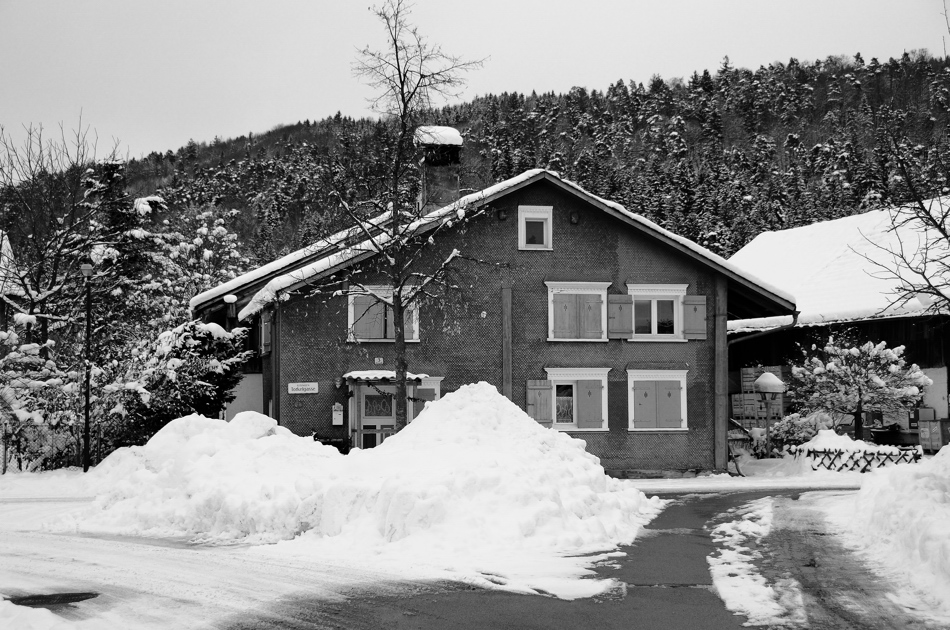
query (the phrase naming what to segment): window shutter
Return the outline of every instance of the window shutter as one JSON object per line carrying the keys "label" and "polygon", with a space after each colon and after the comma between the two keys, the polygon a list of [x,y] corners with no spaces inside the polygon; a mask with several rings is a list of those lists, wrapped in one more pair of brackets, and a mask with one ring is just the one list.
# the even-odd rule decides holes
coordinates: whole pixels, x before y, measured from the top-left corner
{"label": "window shutter", "polygon": [[435,399],[435,390],[430,388],[417,388],[414,395],[412,397],[416,399],[412,401],[413,413],[413,418],[417,417],[424,407],[426,402]]}
{"label": "window shutter", "polygon": [[553,294],[553,309],[554,313],[553,332],[554,338],[573,339],[578,339],[577,302],[577,294]]}
{"label": "window shutter", "polygon": [[682,418],[681,397],[682,388],[679,381],[656,381],[657,397],[657,428],[679,428],[683,426]]}
{"label": "window shutter", "polygon": [[553,423],[552,398],[553,394],[552,392],[553,388],[552,382],[548,380],[527,380],[527,414],[546,427],[551,427]]}
{"label": "window shutter", "polygon": [[683,332],[686,339],[692,339],[703,340],[707,339],[706,324],[706,295],[686,295],[683,300],[684,316]]}
{"label": "window shutter", "polygon": [[603,382],[599,380],[579,380],[577,384],[577,422],[578,428],[603,428],[604,422],[602,404],[602,394]]}
{"label": "window shutter", "polygon": [[635,381],[633,389],[634,403],[634,429],[653,428],[657,428],[657,422],[656,383],[653,381]]}
{"label": "window shutter", "polygon": [[415,323],[418,316],[418,302],[414,302],[404,309],[404,338],[407,340],[414,340],[417,338],[415,332]]}
{"label": "window shutter", "polygon": [[352,335],[358,339],[379,339],[384,338],[384,304],[377,301],[375,297],[370,295],[354,295],[353,300],[354,317]]}
{"label": "window shutter", "polygon": [[618,338],[623,339],[632,337],[633,333],[633,321],[632,317],[633,305],[633,295],[626,295],[608,294],[608,338],[614,339]]}
{"label": "window shutter", "polygon": [[579,338],[586,339],[599,339],[603,338],[602,314],[603,314],[603,300],[601,295],[597,294],[583,294],[575,296],[578,298],[579,320],[580,324],[579,331]]}

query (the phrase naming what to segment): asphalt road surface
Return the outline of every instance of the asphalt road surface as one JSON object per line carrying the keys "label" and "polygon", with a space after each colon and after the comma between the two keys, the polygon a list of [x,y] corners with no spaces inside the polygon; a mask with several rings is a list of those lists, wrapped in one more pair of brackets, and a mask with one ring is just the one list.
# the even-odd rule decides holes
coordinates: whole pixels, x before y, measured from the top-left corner
{"label": "asphalt road surface", "polygon": [[[766,496],[776,497],[773,532],[760,542],[761,561],[760,572],[768,578],[794,578],[802,585],[807,622],[784,627],[875,630],[947,628],[943,623],[930,622],[893,601],[892,588],[824,531],[821,516],[798,492],[747,492],[726,494],[667,496],[676,500],[647,529],[617,567],[598,568],[601,575],[618,579],[626,588],[602,597],[569,601],[447,585],[390,595],[357,597],[331,606],[310,599],[286,600],[253,616],[235,619],[221,627],[231,630],[291,629],[320,628],[362,630],[385,628],[394,630],[557,629],[595,628],[606,629],[722,630],[744,628],[748,618],[729,612],[713,589],[706,558],[717,549],[708,531],[727,511]],[[820,498],[821,492],[811,492],[806,497]]]}

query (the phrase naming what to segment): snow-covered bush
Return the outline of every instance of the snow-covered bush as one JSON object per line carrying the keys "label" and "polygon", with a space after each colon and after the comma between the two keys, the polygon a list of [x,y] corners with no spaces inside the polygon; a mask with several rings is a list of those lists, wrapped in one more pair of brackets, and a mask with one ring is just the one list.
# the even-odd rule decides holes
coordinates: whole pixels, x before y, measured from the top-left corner
{"label": "snow-covered bush", "polygon": [[821,429],[828,429],[834,426],[834,420],[829,414],[819,411],[803,417],[801,414],[795,413],[786,416],[771,427],[770,438],[773,448],[781,452],[788,446],[799,445],[810,441]]}
{"label": "snow-covered bush", "polygon": [[[10,463],[15,462],[18,467],[36,468],[42,464],[45,455],[39,449],[39,442],[54,442],[48,431],[51,413],[54,409],[55,391],[61,389],[68,378],[50,357],[54,345],[51,340],[43,344],[33,343],[22,343],[22,327],[15,323],[13,329],[0,332],[0,419],[2,423],[3,438],[7,443],[7,455]],[[37,439],[41,434],[45,439]]]}
{"label": "snow-covered bush", "polygon": [[793,402],[801,413],[824,411],[855,416],[855,433],[860,437],[863,426],[862,415],[864,410],[896,411],[913,408],[923,397],[923,389],[933,383],[916,364],[907,364],[903,356],[904,347],[888,348],[885,342],[857,342],[854,333],[846,332],[836,337],[829,337],[827,344],[820,348],[815,345],[803,350],[803,362],[792,366],[792,380],[789,390]]}
{"label": "snow-covered bush", "polygon": [[214,418],[234,397],[233,390],[242,378],[241,366],[251,354],[244,347],[247,330],[241,327],[228,332],[218,325],[194,320],[163,333],[155,340],[144,342],[133,352],[134,358],[129,373],[117,383],[106,388],[111,414],[121,417],[123,421],[114,424],[110,436],[113,446],[143,444],[170,420],[195,413]]}

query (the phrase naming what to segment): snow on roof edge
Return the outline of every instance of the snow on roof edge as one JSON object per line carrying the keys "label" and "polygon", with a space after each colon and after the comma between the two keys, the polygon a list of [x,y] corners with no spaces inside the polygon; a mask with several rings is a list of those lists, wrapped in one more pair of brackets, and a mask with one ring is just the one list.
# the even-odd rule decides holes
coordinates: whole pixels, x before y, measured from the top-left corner
{"label": "snow on roof edge", "polygon": [[[766,292],[793,304],[797,301],[793,295],[758,278],[744,269],[688,239],[678,235],[639,215],[628,210],[620,204],[599,197],[589,192],[574,182],[561,178],[557,173],[543,169],[530,169],[518,175],[466,196],[423,217],[415,222],[418,228],[450,218],[453,213],[460,219],[464,217],[466,207],[491,198],[498,194],[542,175],[547,175],[584,196],[619,213],[646,228],[685,247],[706,260],[737,275]],[[259,312],[275,299],[280,291],[302,283],[362,253],[373,252],[373,247],[367,240],[357,245],[334,253],[311,264],[275,278],[253,296],[251,300],[238,314],[238,320],[243,320]]]}
{"label": "snow on roof edge", "polygon": [[[190,309],[194,311],[197,307],[220,297],[230,294],[241,287],[254,282],[295,262],[333,246],[358,233],[359,228],[355,226],[351,227],[319,240],[307,246],[238,276],[228,281],[196,295],[189,302]],[[374,226],[388,220],[390,214],[386,212],[371,220]]]}
{"label": "snow on roof edge", "polygon": [[712,252],[691,240],[674,233],[660,226],[654,222],[640,215],[627,210],[623,205],[604,199],[587,191],[577,184],[569,180],[564,179],[552,173],[556,177],[565,184],[574,188],[583,194],[625,215],[644,226],[686,247],[695,253],[743,278],[770,293],[794,304],[796,300],[792,294],[766,282],[743,268]]}
{"label": "snow on roof edge", "polygon": [[[893,308],[882,312],[878,309],[854,309],[850,311],[839,311],[827,314],[800,315],[795,327],[819,326],[882,319],[890,319],[906,317],[915,317],[939,314],[950,314],[947,310],[937,311],[927,308],[906,306]],[[792,316],[787,315],[762,318],[755,318],[727,321],[727,331],[730,334],[767,331],[792,324]]]}
{"label": "snow on roof edge", "polygon": [[459,131],[455,127],[427,125],[417,127],[414,133],[414,140],[417,144],[426,145],[448,145],[459,146],[463,145],[463,139]]}
{"label": "snow on roof edge", "polygon": [[[273,279],[253,296],[251,300],[238,314],[239,322],[256,314],[276,299],[279,292],[288,288],[305,282],[362,253],[372,253],[375,249],[369,241],[363,241],[355,246],[343,249],[304,267],[299,268]],[[464,217],[466,207],[491,197],[520,183],[527,181],[544,171],[540,169],[532,169],[517,176],[461,198],[453,203],[433,211],[413,223],[417,229],[456,216],[460,219]],[[384,233],[377,238],[381,245],[389,241],[389,235]]]}

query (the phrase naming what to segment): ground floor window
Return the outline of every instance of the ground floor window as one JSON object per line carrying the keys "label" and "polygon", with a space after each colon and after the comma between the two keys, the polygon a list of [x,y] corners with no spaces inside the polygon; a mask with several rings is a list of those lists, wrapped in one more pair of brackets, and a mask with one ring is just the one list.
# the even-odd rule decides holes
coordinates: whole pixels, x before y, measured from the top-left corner
{"label": "ground floor window", "polygon": [[633,431],[642,430],[687,430],[687,407],[686,382],[687,370],[628,370],[628,386],[629,416],[628,429]]}
{"label": "ground floor window", "polygon": [[549,399],[535,406],[535,412],[545,416],[545,410],[549,410],[550,419],[535,418],[543,423],[553,420],[552,426],[559,430],[607,430],[607,374],[610,368],[546,368],[548,379],[544,381],[532,381],[532,387],[528,389],[539,399]]}

